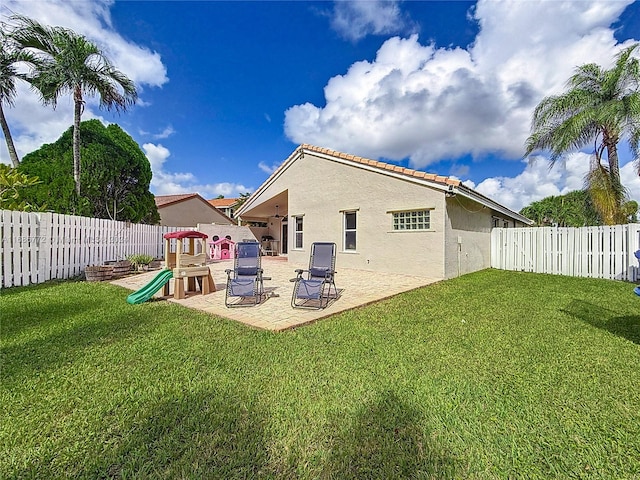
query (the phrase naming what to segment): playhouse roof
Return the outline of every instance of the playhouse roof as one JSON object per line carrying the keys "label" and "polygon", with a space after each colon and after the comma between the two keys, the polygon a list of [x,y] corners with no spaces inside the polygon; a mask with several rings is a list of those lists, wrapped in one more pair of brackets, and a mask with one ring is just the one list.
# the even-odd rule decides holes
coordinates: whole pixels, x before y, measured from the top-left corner
{"label": "playhouse roof", "polygon": [[170,232],[163,235],[164,239],[174,239],[195,238],[204,238],[205,240],[209,236],[201,232],[195,231],[176,231],[174,232]]}

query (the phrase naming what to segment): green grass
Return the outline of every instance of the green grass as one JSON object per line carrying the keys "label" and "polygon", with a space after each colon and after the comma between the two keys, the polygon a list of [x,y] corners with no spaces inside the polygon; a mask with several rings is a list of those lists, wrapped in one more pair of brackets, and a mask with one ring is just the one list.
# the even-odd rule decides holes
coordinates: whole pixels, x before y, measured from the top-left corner
{"label": "green grass", "polygon": [[640,300],[627,283],[486,270],[408,293],[289,332],[275,333],[252,330],[232,321],[201,314],[164,301],[132,306],[124,302],[128,291],[105,283],[67,282],[4,290],[1,296],[0,478],[306,478],[311,479],[472,478],[640,478]]}

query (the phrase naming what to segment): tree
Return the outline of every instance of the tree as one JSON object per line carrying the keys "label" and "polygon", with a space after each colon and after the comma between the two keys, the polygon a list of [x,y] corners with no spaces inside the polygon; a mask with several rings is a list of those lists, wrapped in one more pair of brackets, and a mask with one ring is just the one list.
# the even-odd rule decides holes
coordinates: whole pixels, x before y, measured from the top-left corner
{"label": "tree", "polygon": [[68,129],[55,143],[44,145],[39,149],[26,155],[20,165],[19,170],[30,175],[37,175],[43,183],[29,189],[24,193],[25,198],[36,204],[46,203],[50,209],[59,213],[70,213],[108,219],[155,224],[159,222],[159,216],[153,195],[149,191],[152,174],[149,162],[137,143],[116,124],[105,126],[98,120],[81,121],[81,141],[82,163],[81,178],[84,193],[81,198],[76,195],[73,174],[73,128]]}
{"label": "tree", "polygon": [[239,197],[235,205],[235,209],[239,209],[248,199],[250,197],[251,193],[247,192],[243,193],[240,193]]}
{"label": "tree", "polygon": [[0,209],[28,211],[41,210],[40,206],[30,204],[22,198],[22,194],[23,190],[41,183],[37,177],[33,177],[17,171],[16,169],[4,164],[0,164]]}
{"label": "tree", "polygon": [[523,208],[520,213],[535,222],[537,226],[546,226],[550,225],[566,227],[577,227],[597,225],[601,225],[602,222],[592,202],[589,194],[583,190],[577,190],[564,195],[547,197],[528,206]]}
{"label": "tree", "polygon": [[72,94],[74,103],[73,146],[73,172],[76,194],[80,195],[81,154],[80,149],[80,124],[85,102],[85,95],[98,95],[100,99],[100,106],[109,110],[124,111],[137,100],[137,92],[133,81],[116,69],[96,45],[69,29],[46,26],[24,16],[11,17],[17,24],[11,36],[18,43],[23,51],[31,52],[38,60],[29,78],[30,83],[41,93],[43,103],[56,107],[58,98],[65,94]]}
{"label": "tree", "polygon": [[4,114],[4,104],[13,108],[16,94],[16,80],[21,79],[26,81],[26,76],[18,72],[18,66],[21,62],[33,66],[35,61],[33,57],[29,52],[21,51],[8,33],[3,23],[0,29],[0,123],[7,145],[9,156],[14,167],[19,166],[19,160],[10,130]]}
{"label": "tree", "polygon": [[567,152],[581,149],[593,144],[593,156],[586,182],[594,204],[606,224],[620,223],[624,218],[626,193],[620,179],[618,152],[618,143],[622,140],[628,140],[635,159],[636,167],[640,175],[640,73],[639,60],[632,55],[640,44],[636,43],[620,52],[612,69],[606,70],[595,64],[588,64],[578,67],[567,83],[567,92],[544,98],[534,111],[532,123],[532,133],[526,141],[526,156],[539,149],[551,151],[551,162],[556,161]]}

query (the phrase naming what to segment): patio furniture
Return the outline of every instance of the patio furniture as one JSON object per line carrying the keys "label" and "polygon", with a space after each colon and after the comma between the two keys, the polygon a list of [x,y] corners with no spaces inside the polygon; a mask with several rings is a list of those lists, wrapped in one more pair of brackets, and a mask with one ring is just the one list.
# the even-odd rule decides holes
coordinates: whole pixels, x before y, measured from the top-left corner
{"label": "patio furniture", "polygon": [[[327,307],[329,300],[337,298],[338,294],[334,279],[335,275],[336,243],[320,242],[316,242],[312,244],[309,266],[308,270],[296,269],[297,277],[291,280],[295,283],[292,295],[291,304],[293,308],[322,309]],[[331,290],[332,285],[334,292],[332,297]]]}
{"label": "patio furniture", "polygon": [[[639,296],[640,296],[640,285],[639,285],[634,288],[634,293]],[[640,250],[638,250],[634,252],[635,257],[638,259],[638,260],[640,264]]]}
{"label": "patio furniture", "polygon": [[[264,298],[263,273],[261,266],[260,245],[256,242],[240,242],[236,244],[234,263],[234,268],[224,270],[227,274],[227,285],[225,297],[225,307],[251,306],[259,304]],[[234,303],[230,300],[234,297],[238,298]]]}

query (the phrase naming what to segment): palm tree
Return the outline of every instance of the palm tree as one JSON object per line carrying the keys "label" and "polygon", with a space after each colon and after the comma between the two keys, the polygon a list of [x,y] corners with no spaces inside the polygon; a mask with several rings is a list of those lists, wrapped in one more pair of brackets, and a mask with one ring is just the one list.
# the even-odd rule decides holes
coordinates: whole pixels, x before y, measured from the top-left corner
{"label": "palm tree", "polygon": [[9,155],[14,167],[18,166],[20,161],[16,151],[12,136],[4,114],[3,105],[7,105],[13,107],[16,94],[16,80],[21,79],[26,80],[25,76],[18,72],[17,65],[21,62],[33,65],[34,59],[30,56],[28,52],[20,52],[18,47],[12,40],[5,30],[4,23],[0,29],[0,122],[7,145]]}
{"label": "palm tree", "polygon": [[532,123],[532,133],[526,141],[526,157],[538,149],[550,150],[552,164],[568,151],[582,149],[593,143],[593,159],[586,179],[587,189],[592,193],[592,200],[606,224],[617,223],[623,215],[626,194],[620,179],[618,152],[618,143],[622,140],[629,141],[638,173],[640,174],[640,70],[638,58],[631,56],[640,43],[636,43],[620,52],[612,69],[606,70],[595,64],[586,64],[578,67],[567,83],[567,92],[544,98],[534,111]]}
{"label": "palm tree", "polygon": [[56,107],[58,98],[65,94],[73,94],[74,106],[73,143],[74,177],[76,192],[80,196],[80,123],[85,103],[84,96],[99,94],[100,106],[109,110],[124,111],[137,100],[137,93],[134,83],[124,74],[116,69],[95,44],[85,38],[66,28],[46,26],[24,16],[12,16],[17,25],[12,35],[24,51],[32,52],[39,61],[28,80],[40,93],[44,103]]}

